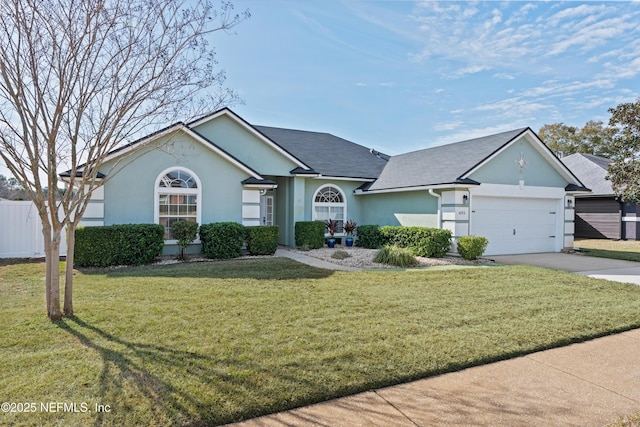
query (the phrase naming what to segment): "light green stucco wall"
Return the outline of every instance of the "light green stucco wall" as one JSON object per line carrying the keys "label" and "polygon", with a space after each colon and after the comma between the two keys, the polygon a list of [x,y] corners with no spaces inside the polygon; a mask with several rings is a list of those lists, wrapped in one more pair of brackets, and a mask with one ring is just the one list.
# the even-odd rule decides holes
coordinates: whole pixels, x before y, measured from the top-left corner
{"label": "light green stucco wall", "polygon": [[135,154],[137,159],[131,164],[123,168],[127,161],[120,165],[121,170],[114,174],[109,172],[114,162],[107,162],[100,170],[111,176],[105,185],[105,225],[128,223],[154,223],[154,190],[155,182],[160,173],[169,167],[184,167],[194,172],[202,183],[202,223],[225,221],[242,222],[242,181],[250,176],[198,142],[181,132],[177,132],[153,142]]}
{"label": "light green stucco wall", "polygon": [[198,126],[193,129],[203,135],[242,162],[263,175],[273,175],[288,176],[291,170],[295,169],[297,165],[256,137],[229,117],[223,115]]}
{"label": "light green stucco wall", "polygon": [[360,224],[395,225],[417,225],[429,227],[438,227],[438,199],[432,196],[426,191],[411,191],[407,192],[393,193],[372,194],[357,196],[360,202],[362,213]]}
{"label": "light green stucco wall", "polygon": [[[514,185],[518,185],[520,180],[524,180],[527,186],[558,187],[564,188],[568,183],[530,143],[523,137],[513,144],[478,170],[473,173],[470,178],[476,181],[483,183]],[[526,168],[522,174],[519,174],[515,166],[516,160],[520,157],[520,153],[522,153],[527,163]]]}

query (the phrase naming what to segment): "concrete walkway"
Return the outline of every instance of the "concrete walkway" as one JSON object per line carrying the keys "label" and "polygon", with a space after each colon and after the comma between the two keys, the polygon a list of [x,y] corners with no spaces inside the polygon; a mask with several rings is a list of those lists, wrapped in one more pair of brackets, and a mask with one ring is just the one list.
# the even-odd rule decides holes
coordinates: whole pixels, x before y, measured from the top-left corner
{"label": "concrete walkway", "polygon": [[295,426],[452,426],[456,425],[477,426],[603,426],[640,411],[640,328],[623,333],[499,362],[383,389],[373,390],[348,397],[233,424],[238,427]]}
{"label": "concrete walkway", "polygon": [[[369,391],[355,395],[233,424],[238,427],[295,426],[512,426],[604,426],[640,411],[640,328],[622,333],[571,345],[387,388]],[[609,278],[621,275],[625,277],[640,276],[640,264],[567,254],[535,254],[494,257],[497,262],[505,264],[528,264]],[[334,264],[282,249],[277,255],[284,256],[323,268],[344,269]]]}
{"label": "concrete walkway", "polygon": [[275,256],[289,258],[302,263],[316,267],[321,268],[332,270],[349,271],[358,271],[362,269],[352,267],[344,266],[326,261],[313,257],[302,254],[298,252],[291,251],[285,248],[278,248],[276,251]]}

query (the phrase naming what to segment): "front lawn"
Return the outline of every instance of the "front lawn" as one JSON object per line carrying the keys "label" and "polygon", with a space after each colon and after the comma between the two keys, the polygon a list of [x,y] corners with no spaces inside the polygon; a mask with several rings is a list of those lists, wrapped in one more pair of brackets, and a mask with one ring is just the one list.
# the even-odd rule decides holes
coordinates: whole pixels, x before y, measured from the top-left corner
{"label": "front lawn", "polygon": [[631,240],[627,241],[619,240],[597,239],[575,239],[574,246],[579,248],[586,255],[598,257],[626,260],[640,262],[640,241]]}
{"label": "front lawn", "polygon": [[[299,264],[287,259],[260,259],[83,271],[76,273],[75,298],[77,317],[52,325],[43,313],[43,263],[0,265],[0,309],[3,315],[0,331],[0,388],[3,402],[36,403],[36,410],[29,413],[0,413],[0,425],[216,425],[506,358],[640,326],[640,287],[526,266],[485,267],[452,270],[332,272]],[[45,412],[53,401],[57,413]]]}

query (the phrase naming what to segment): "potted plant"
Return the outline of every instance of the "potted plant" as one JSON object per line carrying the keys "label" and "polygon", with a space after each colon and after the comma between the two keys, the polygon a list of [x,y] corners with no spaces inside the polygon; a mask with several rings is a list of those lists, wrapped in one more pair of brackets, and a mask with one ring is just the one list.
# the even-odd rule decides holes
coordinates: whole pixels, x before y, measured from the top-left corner
{"label": "potted plant", "polygon": [[340,231],[340,225],[338,220],[335,220],[329,219],[325,221],[325,225],[330,236],[327,240],[327,243],[328,247],[333,248],[335,245],[335,240],[334,235],[335,233]]}
{"label": "potted plant", "polygon": [[350,247],[353,246],[355,229],[356,231],[357,227],[357,223],[356,222],[352,220],[347,220],[349,221],[345,222],[343,227],[345,232],[347,233],[347,236],[345,240],[346,246]]}

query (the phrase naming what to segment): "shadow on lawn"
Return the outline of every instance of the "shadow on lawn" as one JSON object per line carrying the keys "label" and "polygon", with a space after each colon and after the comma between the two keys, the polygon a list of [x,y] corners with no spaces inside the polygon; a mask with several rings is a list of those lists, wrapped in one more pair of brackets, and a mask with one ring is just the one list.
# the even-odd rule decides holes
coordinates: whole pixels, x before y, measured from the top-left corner
{"label": "shadow on lawn", "polygon": [[218,261],[189,262],[161,265],[128,266],[111,268],[78,268],[85,275],[97,274],[115,278],[124,277],[163,277],[218,278],[222,279],[245,278],[260,280],[319,279],[331,276],[335,271],[313,267],[285,258],[275,257],[271,258],[245,259]]}
{"label": "shadow on lawn", "polygon": [[[256,391],[240,377],[234,376],[233,372],[256,371],[263,377],[273,377],[273,373],[249,361],[231,357],[227,359],[169,347],[133,342],[119,338],[74,316],[57,324],[60,328],[74,336],[85,346],[97,352],[102,360],[102,370],[99,377],[99,403],[111,405],[112,411],[108,413],[96,412],[95,427],[105,424],[140,423],[157,425],[172,424],[195,426],[228,423],[243,417],[263,415],[270,408],[260,407],[252,398]],[[308,381],[293,375],[278,375],[277,381],[312,386]],[[208,395],[213,394],[218,397],[199,399],[200,394]],[[129,419],[124,412],[140,411]],[[235,407],[235,413],[231,410],[221,413],[226,406]],[[190,387],[197,387],[200,389],[185,391]]]}

